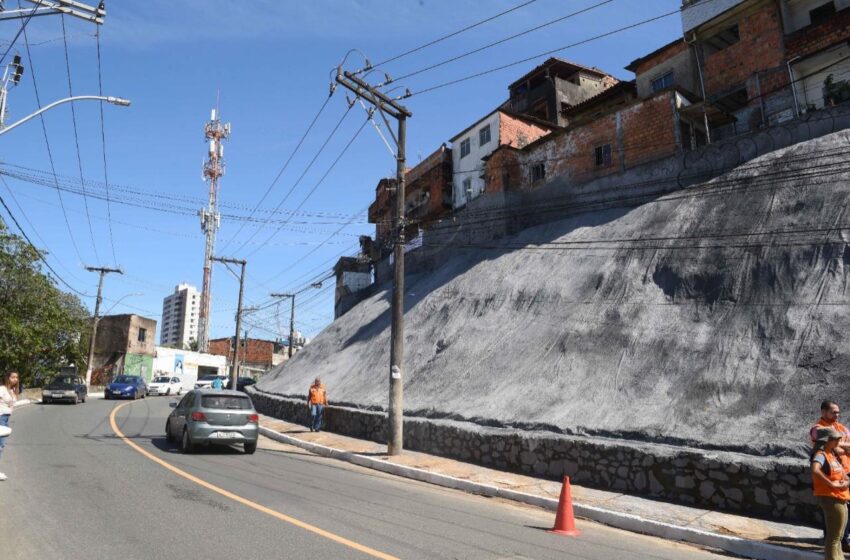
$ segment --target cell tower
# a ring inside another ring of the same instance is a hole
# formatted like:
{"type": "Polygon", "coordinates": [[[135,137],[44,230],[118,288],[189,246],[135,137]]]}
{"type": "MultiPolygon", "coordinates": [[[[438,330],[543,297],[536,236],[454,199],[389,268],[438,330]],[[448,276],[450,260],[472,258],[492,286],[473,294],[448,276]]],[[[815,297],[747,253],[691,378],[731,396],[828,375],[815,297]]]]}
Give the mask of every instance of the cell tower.
{"type": "Polygon", "coordinates": [[[199,318],[198,341],[198,349],[202,352],[208,351],[209,341],[209,322],[211,302],[212,259],[214,255],[216,235],[220,224],[220,215],[217,210],[217,200],[218,182],[225,172],[222,141],[230,136],[230,123],[222,124],[219,118],[218,109],[213,109],[211,113],[211,119],[205,126],[205,137],[209,142],[209,155],[203,166],[203,179],[209,182],[209,203],[207,208],[199,211],[202,231],[205,235],[205,247],[202,291],[199,318]]]}

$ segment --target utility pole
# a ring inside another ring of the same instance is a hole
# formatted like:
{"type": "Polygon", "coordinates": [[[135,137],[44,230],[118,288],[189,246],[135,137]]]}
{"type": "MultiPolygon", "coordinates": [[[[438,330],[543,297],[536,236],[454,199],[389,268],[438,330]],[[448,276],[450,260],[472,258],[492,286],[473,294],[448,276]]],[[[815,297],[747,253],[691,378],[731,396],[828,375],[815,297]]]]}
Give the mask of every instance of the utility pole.
{"type": "Polygon", "coordinates": [[[290,330],[289,331],[288,358],[292,359],[293,353],[294,327],[295,305],[295,300],[296,294],[278,293],[272,293],[270,297],[281,298],[291,298],[290,330]]]}
{"type": "Polygon", "coordinates": [[[93,366],[95,353],[95,347],[99,318],[99,312],[102,301],[102,289],[105,275],[111,273],[124,274],[120,268],[92,267],[87,266],[86,270],[99,273],[99,280],[92,329],[86,375],[86,385],[90,390],[91,384],[91,378],[93,370],[93,366]]]}
{"type": "MultiPolygon", "coordinates": [[[[387,114],[397,120],[397,136],[393,136],[397,149],[396,157],[397,167],[395,194],[396,205],[394,219],[394,285],[392,309],[388,421],[389,426],[388,455],[399,455],[403,448],[403,404],[404,320],[404,262],[405,240],[405,161],[406,119],[412,117],[412,113],[405,107],[353,73],[344,70],[338,66],[336,77],[337,82],[376,108],[387,126],[388,131],[392,136],[392,130],[386,117],[387,114]]],[[[387,84],[392,80],[387,75],[387,84]]]]}
{"type": "Polygon", "coordinates": [[[0,1],[0,21],[20,19],[29,19],[30,17],[65,14],[97,24],[103,24],[106,13],[104,0],[100,1],[97,7],[90,6],[78,0],[24,0],[35,6],[6,10],[0,1]]]}
{"type": "Polygon", "coordinates": [[[229,263],[241,265],[241,271],[239,279],[240,283],[238,302],[236,316],[236,324],[234,341],[235,345],[234,354],[232,362],[231,379],[230,388],[235,390],[237,383],[239,360],[238,354],[243,308],[242,310],[246,261],[237,259],[218,257],[211,256],[211,261],[215,261],[227,264],[229,263]]]}
{"type": "MultiPolygon", "coordinates": [[[[217,195],[219,178],[223,176],[225,172],[222,141],[230,136],[230,123],[221,124],[217,108],[211,111],[211,119],[205,126],[205,137],[209,142],[209,153],[208,158],[203,167],[203,177],[205,181],[209,181],[209,198],[208,207],[199,211],[202,231],[205,235],[205,245],[202,292],[199,315],[198,348],[200,352],[207,352],[209,343],[209,321],[211,305],[212,262],[215,249],[216,234],[220,224],[220,215],[217,210],[217,195]]],[[[237,342],[240,335],[237,330],[237,342]]]]}

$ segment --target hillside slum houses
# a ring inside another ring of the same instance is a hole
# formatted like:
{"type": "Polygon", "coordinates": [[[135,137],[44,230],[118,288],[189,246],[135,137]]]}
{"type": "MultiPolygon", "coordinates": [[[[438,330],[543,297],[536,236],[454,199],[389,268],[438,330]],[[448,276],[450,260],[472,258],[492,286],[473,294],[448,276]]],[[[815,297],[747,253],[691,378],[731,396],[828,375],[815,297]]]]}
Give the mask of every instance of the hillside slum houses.
{"type": "MultiPolygon", "coordinates": [[[[535,190],[557,177],[564,189],[576,186],[742,134],[779,125],[799,116],[850,101],[850,0],[684,0],[681,10],[682,36],[633,61],[626,68],[635,78],[623,81],[600,69],[552,57],[508,85],[508,100],[456,133],[413,168],[407,170],[405,180],[406,239],[410,251],[421,245],[421,231],[465,208],[472,200],[492,194],[535,190]]],[[[368,211],[369,222],[375,224],[375,237],[361,239],[361,258],[344,257],[337,266],[336,316],[340,315],[361,299],[356,295],[369,285],[369,267],[391,257],[395,178],[383,178],[377,184],[375,198],[368,211]]]]}

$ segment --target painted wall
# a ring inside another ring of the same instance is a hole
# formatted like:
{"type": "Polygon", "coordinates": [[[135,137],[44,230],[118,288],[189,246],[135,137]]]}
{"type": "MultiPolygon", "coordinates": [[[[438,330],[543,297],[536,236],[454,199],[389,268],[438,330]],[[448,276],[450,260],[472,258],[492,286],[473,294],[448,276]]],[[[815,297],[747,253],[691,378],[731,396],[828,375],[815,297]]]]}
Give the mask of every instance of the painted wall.
{"type": "Polygon", "coordinates": [[[199,368],[212,368],[216,372],[209,372],[224,374],[226,370],[226,358],[223,356],[162,347],[157,347],[153,366],[155,374],[167,374],[177,376],[181,378],[184,390],[192,389],[199,376],[199,368]]]}

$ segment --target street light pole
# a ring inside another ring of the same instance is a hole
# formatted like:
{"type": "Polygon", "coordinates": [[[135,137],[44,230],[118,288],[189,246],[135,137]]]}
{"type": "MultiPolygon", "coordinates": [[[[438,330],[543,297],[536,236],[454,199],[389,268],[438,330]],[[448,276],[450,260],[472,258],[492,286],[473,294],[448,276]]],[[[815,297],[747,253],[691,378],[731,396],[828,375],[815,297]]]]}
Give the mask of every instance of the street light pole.
{"type": "Polygon", "coordinates": [[[93,366],[95,353],[95,347],[99,318],[99,312],[102,299],[102,289],[105,275],[111,273],[124,274],[120,268],[94,267],[86,267],[86,270],[99,273],[99,280],[92,329],[86,375],[86,385],[89,390],[91,386],[91,378],[93,370],[93,366]]]}
{"type": "Polygon", "coordinates": [[[234,353],[232,363],[231,380],[230,389],[236,389],[238,377],[239,359],[239,344],[241,328],[241,322],[243,310],[242,307],[243,301],[246,260],[218,257],[211,257],[211,261],[215,261],[227,264],[229,263],[241,265],[239,296],[237,306],[235,335],[234,339],[235,345],[234,353]]]}
{"type": "MultiPolygon", "coordinates": [[[[397,147],[397,171],[395,193],[396,201],[394,219],[394,287],[392,303],[392,312],[388,420],[389,434],[387,449],[388,456],[401,454],[403,447],[403,378],[404,346],[404,260],[405,238],[405,163],[406,119],[413,116],[409,110],[371,84],[358,77],[356,73],[345,71],[338,67],[336,77],[336,81],[376,108],[387,124],[389,133],[393,134],[385,115],[395,118],[398,126],[397,135],[393,137],[397,147]]],[[[387,77],[386,85],[392,79],[387,77]]]]}
{"type": "Polygon", "coordinates": [[[112,104],[122,106],[130,106],[131,102],[129,100],[117,97],[108,96],[101,96],[83,95],[70,97],[58,100],[43,107],[37,111],[25,117],[6,127],[0,128],[0,135],[5,134],[17,127],[38,116],[48,110],[64,103],[86,100],[92,100],[105,101],[112,104]]]}

